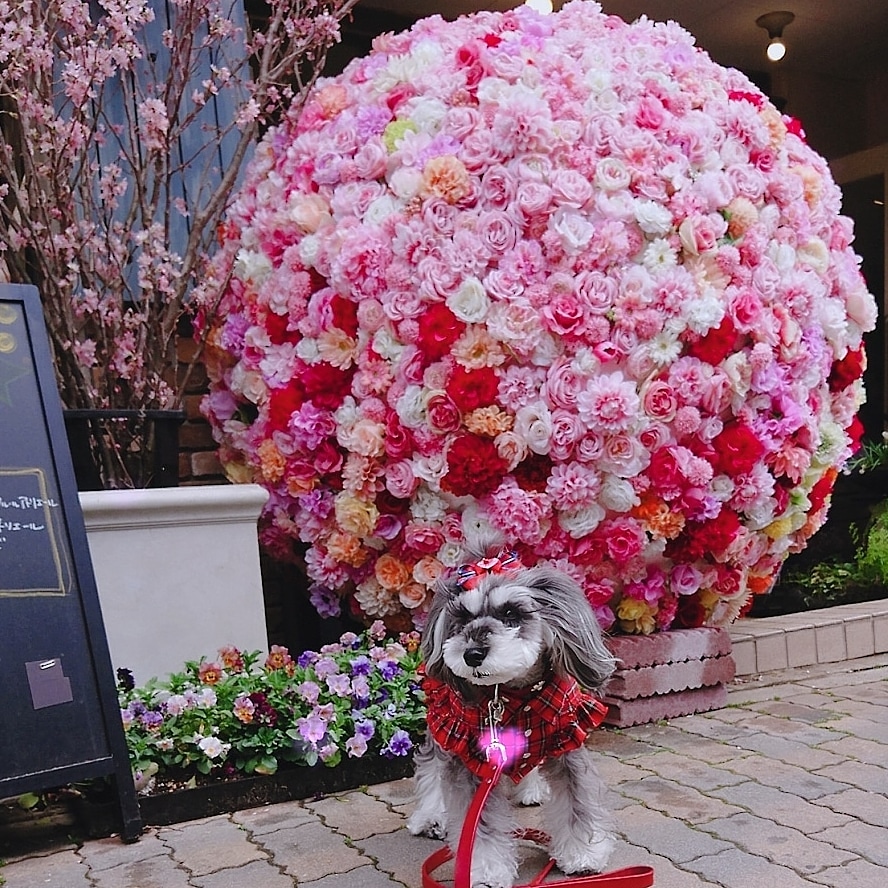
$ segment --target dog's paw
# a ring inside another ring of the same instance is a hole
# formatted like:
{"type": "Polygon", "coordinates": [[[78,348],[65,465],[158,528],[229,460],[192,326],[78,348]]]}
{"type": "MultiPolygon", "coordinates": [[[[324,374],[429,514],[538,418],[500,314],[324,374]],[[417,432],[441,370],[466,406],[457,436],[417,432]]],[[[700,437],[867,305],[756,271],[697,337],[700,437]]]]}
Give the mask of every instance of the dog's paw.
{"type": "Polygon", "coordinates": [[[512,862],[489,860],[476,861],[472,865],[472,888],[512,888],[517,877],[517,866],[512,862]]]}
{"type": "Polygon", "coordinates": [[[554,836],[550,851],[559,868],[566,874],[591,873],[598,873],[604,870],[614,849],[615,843],[614,838],[608,833],[599,832],[594,835],[592,841],[584,842],[574,839],[559,842],[554,836]]]}
{"type": "Polygon", "coordinates": [[[529,773],[513,788],[511,799],[517,804],[523,806],[536,806],[544,803],[550,798],[550,791],[548,783],[538,770],[535,769],[529,773]]]}
{"type": "Polygon", "coordinates": [[[442,816],[428,813],[418,810],[409,816],[406,825],[409,832],[414,835],[419,836],[421,835],[436,839],[446,839],[446,824],[442,816]]]}

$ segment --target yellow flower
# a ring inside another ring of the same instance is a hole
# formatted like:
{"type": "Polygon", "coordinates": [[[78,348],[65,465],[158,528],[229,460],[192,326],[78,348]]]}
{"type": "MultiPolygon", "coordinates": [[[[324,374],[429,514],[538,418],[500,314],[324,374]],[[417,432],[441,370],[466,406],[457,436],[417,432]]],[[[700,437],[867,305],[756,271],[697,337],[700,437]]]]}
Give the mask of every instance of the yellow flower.
{"type": "Polygon", "coordinates": [[[396,120],[389,123],[386,127],[383,133],[383,142],[389,154],[393,153],[397,146],[398,141],[404,136],[407,131],[416,132],[417,128],[415,124],[408,120],[396,120]]]}
{"type": "Polygon", "coordinates": [[[631,634],[652,634],[656,628],[656,608],[641,600],[626,597],[618,605],[616,614],[621,628],[624,632],[631,634]]]}
{"type": "Polygon", "coordinates": [[[336,496],[335,503],[335,513],[337,523],[341,529],[356,536],[363,538],[371,536],[374,530],[379,517],[378,510],[374,504],[359,499],[347,491],[343,491],[336,496]]]}

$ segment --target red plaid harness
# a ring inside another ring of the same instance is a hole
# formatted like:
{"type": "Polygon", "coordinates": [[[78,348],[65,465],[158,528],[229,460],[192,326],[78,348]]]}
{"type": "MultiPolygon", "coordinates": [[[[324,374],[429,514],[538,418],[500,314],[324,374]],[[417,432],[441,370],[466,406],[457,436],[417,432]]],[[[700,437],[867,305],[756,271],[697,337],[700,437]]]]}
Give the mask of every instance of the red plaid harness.
{"type": "MultiPolygon", "coordinates": [[[[590,732],[601,724],[607,713],[607,706],[580,687],[574,679],[559,678],[552,674],[530,687],[518,689],[503,688],[498,698],[504,707],[499,726],[504,734],[517,734],[523,748],[507,767],[507,772],[515,783],[544,761],[582,746],[590,732]]],[[[442,681],[426,676],[422,684],[427,700],[427,723],[433,737],[443,749],[458,756],[474,774],[481,776],[486,763],[483,741],[492,694],[477,702],[468,703],[451,687],[442,681]]]]}

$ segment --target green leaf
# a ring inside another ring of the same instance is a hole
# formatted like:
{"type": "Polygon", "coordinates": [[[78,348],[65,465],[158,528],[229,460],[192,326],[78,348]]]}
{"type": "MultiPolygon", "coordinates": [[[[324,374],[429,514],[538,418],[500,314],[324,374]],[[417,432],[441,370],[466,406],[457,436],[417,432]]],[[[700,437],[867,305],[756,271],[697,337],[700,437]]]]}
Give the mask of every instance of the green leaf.
{"type": "Polygon", "coordinates": [[[273,775],[278,769],[278,763],[276,758],[272,756],[264,756],[255,769],[256,773],[264,775],[273,775]]]}
{"type": "Polygon", "coordinates": [[[25,810],[31,810],[37,806],[41,801],[41,796],[31,792],[22,794],[18,797],[17,802],[20,807],[25,810]]]}

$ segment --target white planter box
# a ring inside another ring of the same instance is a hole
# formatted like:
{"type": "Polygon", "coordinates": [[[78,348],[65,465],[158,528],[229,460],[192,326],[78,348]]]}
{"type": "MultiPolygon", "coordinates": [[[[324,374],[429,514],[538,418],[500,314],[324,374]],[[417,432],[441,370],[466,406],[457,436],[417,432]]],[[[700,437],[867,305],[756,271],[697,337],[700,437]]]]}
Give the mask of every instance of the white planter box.
{"type": "Polygon", "coordinates": [[[243,650],[267,650],[267,634],[259,558],[257,520],[269,493],[257,485],[211,485],[173,488],[83,492],[79,494],[113,667],[131,669],[139,686],[153,676],[162,678],[181,669],[186,660],[215,659],[218,648],[231,643],[243,650]]]}

